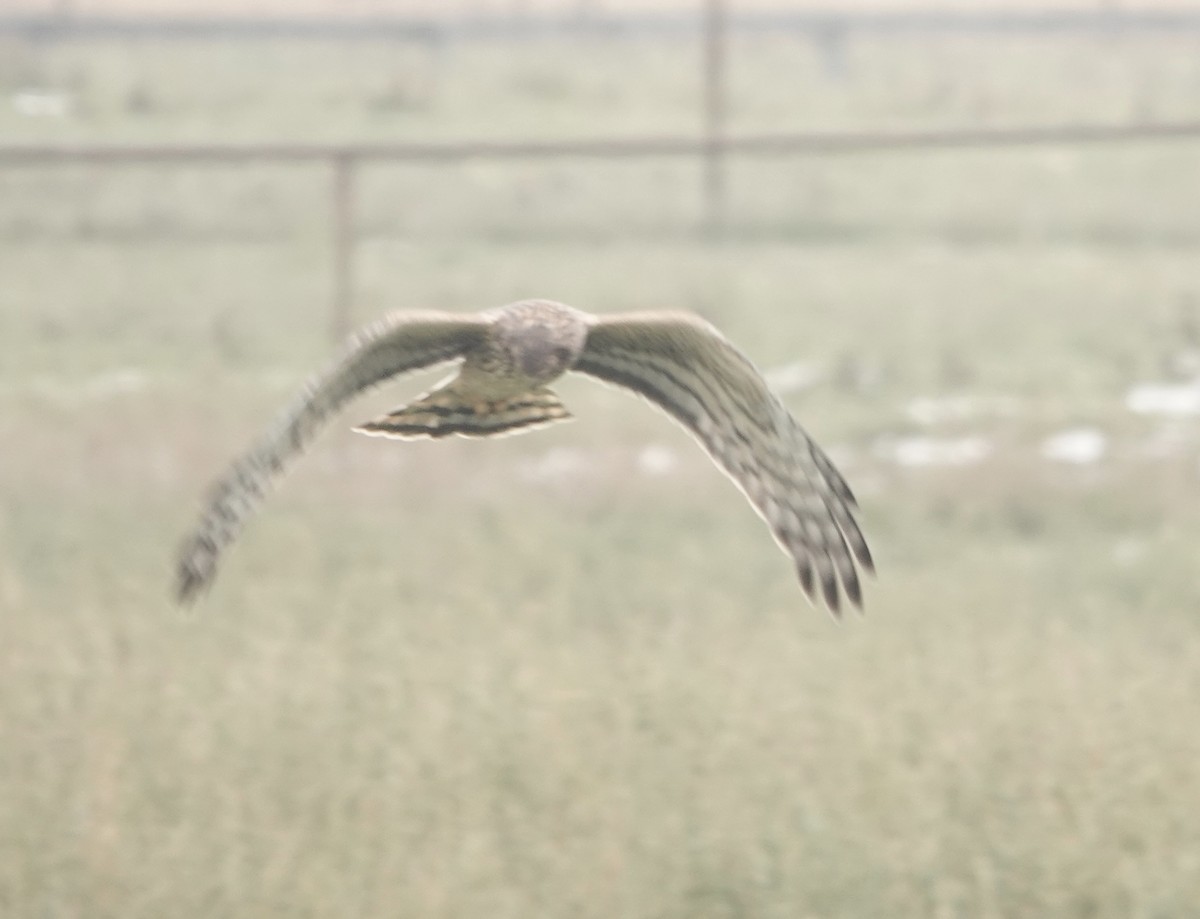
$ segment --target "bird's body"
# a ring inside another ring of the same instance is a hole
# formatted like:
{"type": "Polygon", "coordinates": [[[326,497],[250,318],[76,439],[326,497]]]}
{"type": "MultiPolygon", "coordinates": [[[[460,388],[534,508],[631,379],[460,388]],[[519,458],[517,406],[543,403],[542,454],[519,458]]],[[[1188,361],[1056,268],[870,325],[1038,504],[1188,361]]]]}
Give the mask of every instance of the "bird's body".
{"type": "Polygon", "coordinates": [[[548,385],[571,369],[638,393],[681,422],[746,495],[784,549],[794,558],[804,592],[813,597],[818,580],[825,603],[836,613],[842,590],[855,605],[862,605],[857,565],[872,571],[872,558],[855,520],[853,495],[831,462],[769,390],[754,366],[707,322],[686,313],[643,313],[598,317],[549,300],[527,300],[478,314],[398,313],[362,331],[337,363],[314,381],[257,443],[216,483],[201,522],[184,544],[179,563],[178,596],[189,601],[213,579],[219,556],[292,457],[303,450],[326,419],[352,397],[397,375],[459,359],[458,373],[415,401],[356,429],[366,434],[400,438],[515,434],[572,416],[548,385]]]}
{"type": "Polygon", "coordinates": [[[574,366],[584,349],[590,316],[554,301],[530,300],[480,314],[480,320],[489,325],[489,334],[473,346],[464,350],[457,373],[431,392],[380,419],[360,426],[356,429],[367,434],[396,437],[493,436],[530,429],[571,417],[556,395],[544,387],[574,366]]]}

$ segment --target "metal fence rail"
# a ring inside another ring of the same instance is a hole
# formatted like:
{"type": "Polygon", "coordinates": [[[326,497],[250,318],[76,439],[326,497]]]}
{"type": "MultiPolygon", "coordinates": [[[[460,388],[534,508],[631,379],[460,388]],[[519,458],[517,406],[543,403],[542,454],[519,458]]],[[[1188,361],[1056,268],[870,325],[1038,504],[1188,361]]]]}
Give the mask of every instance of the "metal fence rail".
{"type": "Polygon", "coordinates": [[[327,164],[331,171],[334,264],[332,326],[335,336],[342,337],[351,326],[355,224],[354,172],[363,164],[417,162],[451,164],[473,159],[539,160],[554,159],[704,158],[710,222],[719,225],[723,215],[720,172],[726,156],[810,156],[864,154],[892,151],[952,149],[993,149],[1061,145],[1150,143],[1200,139],[1200,121],[1168,123],[1038,125],[989,129],[950,129],[738,135],[636,137],[533,141],[473,140],[425,143],[299,143],[150,145],[146,144],[0,144],[0,168],[59,168],[83,164],[110,167],[145,165],[215,167],[267,162],[327,164]]]}
{"type": "Polygon", "coordinates": [[[41,167],[79,163],[130,164],[226,164],[258,161],[293,162],[344,160],[359,162],[459,162],[471,159],[507,159],[696,157],[716,147],[726,154],[757,156],[823,155],[948,148],[993,148],[1048,145],[1105,144],[1200,139],[1200,121],[1120,124],[1066,124],[984,128],[961,128],[895,131],[848,131],[738,135],[722,137],[688,135],[554,140],[470,140],[439,142],[330,143],[89,144],[0,143],[0,165],[41,167]]]}

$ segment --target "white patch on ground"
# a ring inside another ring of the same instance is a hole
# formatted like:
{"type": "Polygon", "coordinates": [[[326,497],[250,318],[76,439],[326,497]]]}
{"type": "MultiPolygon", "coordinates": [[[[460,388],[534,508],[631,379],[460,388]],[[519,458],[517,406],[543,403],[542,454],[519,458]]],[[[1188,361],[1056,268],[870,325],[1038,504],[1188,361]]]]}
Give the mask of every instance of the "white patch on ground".
{"type": "Polygon", "coordinates": [[[639,472],[645,475],[655,477],[668,475],[676,470],[679,463],[678,458],[674,451],[661,445],[651,444],[638,451],[636,458],[636,466],[639,472]]]}
{"type": "Polygon", "coordinates": [[[809,361],[800,360],[766,370],[763,375],[769,387],[778,394],[784,395],[808,390],[823,380],[826,374],[818,365],[809,361]]]}
{"type": "Polygon", "coordinates": [[[69,94],[52,90],[24,89],[13,93],[11,99],[12,107],[17,114],[27,117],[39,118],[62,118],[70,114],[73,108],[73,99],[69,94]]]}
{"type": "Polygon", "coordinates": [[[938,438],[926,436],[918,436],[890,439],[878,446],[876,452],[885,459],[905,467],[967,466],[977,464],[987,458],[993,451],[993,446],[986,438],[977,435],[954,438],[938,438]]]}
{"type": "Polygon", "coordinates": [[[1200,415],[1200,377],[1187,383],[1180,384],[1158,383],[1145,383],[1137,384],[1128,391],[1124,399],[1126,408],[1135,414],[1180,417],[1200,415]]]}
{"type": "Polygon", "coordinates": [[[1090,465],[1099,462],[1107,453],[1109,444],[1107,435],[1095,427],[1077,427],[1061,431],[1045,439],[1042,443],[1040,452],[1044,458],[1056,462],[1079,465],[1090,465]]]}

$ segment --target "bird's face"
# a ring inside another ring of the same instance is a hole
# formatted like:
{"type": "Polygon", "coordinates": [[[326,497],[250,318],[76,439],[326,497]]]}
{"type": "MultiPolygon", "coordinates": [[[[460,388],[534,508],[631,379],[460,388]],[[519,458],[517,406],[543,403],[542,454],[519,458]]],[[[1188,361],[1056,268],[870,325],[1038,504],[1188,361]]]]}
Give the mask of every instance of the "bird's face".
{"type": "Polygon", "coordinates": [[[522,341],[516,350],[516,363],[523,375],[539,382],[549,382],[567,371],[574,362],[579,352],[568,343],[556,340],[552,337],[541,339],[531,336],[528,340],[522,341]]]}
{"type": "Polygon", "coordinates": [[[558,304],[547,301],[528,301],[514,305],[501,314],[494,328],[498,345],[506,355],[505,361],[514,371],[536,385],[545,384],[563,374],[572,367],[584,348],[588,327],[586,321],[578,314],[558,304]]]}

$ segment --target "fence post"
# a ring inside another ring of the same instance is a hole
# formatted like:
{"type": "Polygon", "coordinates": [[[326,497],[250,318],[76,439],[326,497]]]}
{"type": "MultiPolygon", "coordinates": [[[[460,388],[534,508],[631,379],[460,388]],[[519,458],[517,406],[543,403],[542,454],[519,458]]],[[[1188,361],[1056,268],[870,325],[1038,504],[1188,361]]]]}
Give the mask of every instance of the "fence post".
{"type": "Polygon", "coordinates": [[[707,225],[717,231],[724,226],[726,214],[725,198],[724,149],[726,112],[725,78],[726,38],[725,0],[705,0],[704,55],[705,119],[704,188],[707,225]]]}
{"type": "Polygon", "coordinates": [[[354,179],[355,157],[346,151],[333,154],[333,295],[331,332],[336,342],[340,342],[349,334],[352,325],[354,288],[353,261],[355,239],[354,212],[354,179]]]}

